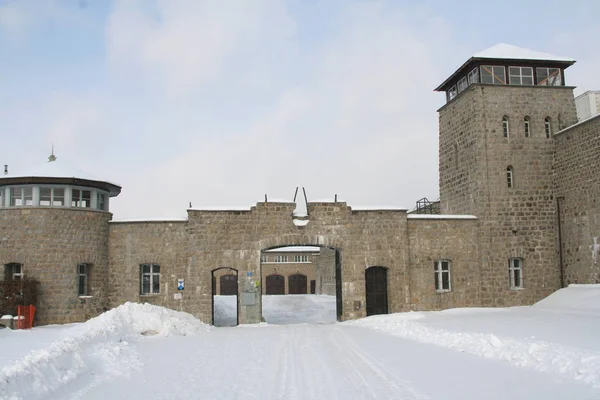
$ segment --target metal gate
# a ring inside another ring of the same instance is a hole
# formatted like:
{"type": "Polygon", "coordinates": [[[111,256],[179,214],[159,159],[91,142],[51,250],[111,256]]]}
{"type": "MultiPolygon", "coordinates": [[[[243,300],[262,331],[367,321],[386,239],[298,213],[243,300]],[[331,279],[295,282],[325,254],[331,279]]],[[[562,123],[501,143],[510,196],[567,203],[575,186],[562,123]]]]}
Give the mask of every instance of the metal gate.
{"type": "Polygon", "coordinates": [[[266,277],[266,295],[285,295],[285,278],[282,276],[277,274],[273,274],[266,277]]]}
{"type": "Polygon", "coordinates": [[[288,281],[289,290],[289,294],[307,294],[307,276],[302,274],[294,274],[289,276],[288,281]]]}
{"type": "Polygon", "coordinates": [[[370,267],[365,271],[366,293],[366,308],[367,316],[379,314],[388,314],[387,276],[387,268],[381,267],[370,267]]]}
{"type": "Polygon", "coordinates": [[[238,284],[236,275],[224,275],[220,277],[220,295],[238,295],[238,284]]]}

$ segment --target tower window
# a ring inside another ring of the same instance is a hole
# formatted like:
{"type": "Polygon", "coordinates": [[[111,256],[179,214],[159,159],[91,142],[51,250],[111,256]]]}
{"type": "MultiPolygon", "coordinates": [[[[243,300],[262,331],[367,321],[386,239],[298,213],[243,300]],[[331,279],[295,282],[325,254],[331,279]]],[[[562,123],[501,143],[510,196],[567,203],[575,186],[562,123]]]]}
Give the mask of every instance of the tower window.
{"type": "Polygon", "coordinates": [[[23,265],[18,263],[9,263],[5,265],[5,275],[4,279],[8,281],[13,281],[22,280],[23,276],[23,265]]]}
{"type": "Polygon", "coordinates": [[[530,117],[528,116],[527,115],[524,119],[524,129],[525,137],[530,137],[530,132],[531,134],[530,127],[530,117]]]}
{"type": "Polygon", "coordinates": [[[562,86],[561,71],[559,68],[543,68],[538,67],[536,70],[537,79],[536,80],[537,85],[548,86],[562,86]]]}
{"type": "Polygon", "coordinates": [[[475,68],[469,72],[467,77],[468,79],[468,85],[474,84],[475,83],[479,83],[479,72],[478,68],[475,68]]]}
{"type": "Polygon", "coordinates": [[[523,260],[519,258],[510,258],[509,261],[509,284],[511,289],[523,289],[523,260]]]}
{"type": "Polygon", "coordinates": [[[90,264],[86,263],[81,263],[77,265],[78,281],[78,296],[88,296],[89,292],[88,287],[90,267],[90,264]]]}
{"type": "Polygon", "coordinates": [[[550,117],[546,117],[544,121],[544,125],[545,129],[546,138],[550,138],[552,133],[551,121],[550,117]]]}
{"type": "Polygon", "coordinates": [[[65,188],[47,187],[40,187],[40,206],[65,206],[65,188]]]}
{"type": "Polygon", "coordinates": [[[447,92],[447,100],[449,101],[454,99],[458,95],[456,85],[453,85],[447,92]]]}
{"type": "Polygon", "coordinates": [[[457,83],[458,93],[460,93],[465,90],[468,86],[467,77],[464,77],[457,83]]]}
{"type": "Polygon", "coordinates": [[[505,70],[505,66],[481,66],[481,83],[494,84],[506,84],[505,70]]]}
{"type": "Polygon", "coordinates": [[[28,186],[23,187],[14,187],[10,189],[10,206],[33,206],[33,192],[32,187],[28,186]]]}
{"type": "Polygon", "coordinates": [[[513,166],[509,166],[506,170],[507,184],[508,188],[513,188],[514,184],[513,166]]]}
{"type": "Polygon", "coordinates": [[[509,77],[510,81],[509,81],[511,85],[533,85],[533,67],[512,67],[512,65],[509,69],[509,77]]]}
{"type": "Polygon", "coordinates": [[[509,118],[506,116],[505,115],[502,119],[502,124],[503,136],[505,137],[509,137],[509,118]]]}

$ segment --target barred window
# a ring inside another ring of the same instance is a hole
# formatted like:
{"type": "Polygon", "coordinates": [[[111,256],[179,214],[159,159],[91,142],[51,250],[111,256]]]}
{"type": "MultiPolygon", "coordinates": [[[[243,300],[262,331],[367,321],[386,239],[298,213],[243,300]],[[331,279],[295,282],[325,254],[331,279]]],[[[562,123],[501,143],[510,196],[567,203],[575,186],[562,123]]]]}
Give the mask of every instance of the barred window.
{"type": "Polygon", "coordinates": [[[156,294],[160,294],[160,265],[156,264],[143,264],[140,266],[141,276],[141,280],[140,295],[156,294]]]}
{"type": "Polygon", "coordinates": [[[434,262],[434,275],[435,287],[436,291],[441,292],[447,292],[451,290],[450,277],[450,260],[438,260],[434,262]]]}
{"type": "Polygon", "coordinates": [[[23,276],[23,265],[19,263],[9,263],[5,265],[5,270],[4,279],[8,281],[22,280],[23,276]]]}
{"type": "Polygon", "coordinates": [[[86,263],[81,263],[77,265],[78,281],[78,296],[89,296],[89,280],[90,264],[86,263]]]}
{"type": "Polygon", "coordinates": [[[530,137],[531,132],[530,121],[530,117],[528,116],[527,115],[524,119],[524,129],[525,137],[530,137]]]}
{"type": "Polygon", "coordinates": [[[544,121],[544,125],[545,129],[546,138],[551,138],[552,130],[550,117],[546,117],[544,121]]]}
{"type": "Polygon", "coordinates": [[[305,263],[309,261],[308,259],[308,255],[295,255],[294,258],[294,262],[303,263],[305,263]]]}
{"type": "Polygon", "coordinates": [[[514,167],[511,166],[507,167],[506,172],[507,184],[508,188],[512,188],[514,187],[514,183],[513,168],[514,167]]]}
{"type": "Polygon", "coordinates": [[[276,255],[275,258],[275,262],[278,263],[287,263],[288,261],[288,256],[286,255],[276,255]]]}
{"type": "Polygon", "coordinates": [[[503,136],[505,137],[509,137],[510,134],[509,129],[509,118],[506,116],[505,115],[502,119],[502,124],[503,136]]]}

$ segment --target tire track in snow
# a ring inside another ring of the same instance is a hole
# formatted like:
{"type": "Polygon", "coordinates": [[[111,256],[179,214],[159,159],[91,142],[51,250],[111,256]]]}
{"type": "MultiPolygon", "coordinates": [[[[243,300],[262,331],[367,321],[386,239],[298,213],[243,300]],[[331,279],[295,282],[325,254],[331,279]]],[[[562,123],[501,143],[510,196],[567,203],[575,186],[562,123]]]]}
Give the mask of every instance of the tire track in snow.
{"type": "Polygon", "coordinates": [[[361,398],[368,399],[383,399],[424,400],[429,398],[429,397],[415,389],[403,378],[391,372],[390,368],[372,356],[360,349],[360,346],[339,326],[331,327],[332,331],[329,337],[330,342],[340,353],[339,360],[343,362],[349,371],[354,377],[358,381],[362,382],[362,385],[357,385],[356,389],[362,394],[361,398]]]}

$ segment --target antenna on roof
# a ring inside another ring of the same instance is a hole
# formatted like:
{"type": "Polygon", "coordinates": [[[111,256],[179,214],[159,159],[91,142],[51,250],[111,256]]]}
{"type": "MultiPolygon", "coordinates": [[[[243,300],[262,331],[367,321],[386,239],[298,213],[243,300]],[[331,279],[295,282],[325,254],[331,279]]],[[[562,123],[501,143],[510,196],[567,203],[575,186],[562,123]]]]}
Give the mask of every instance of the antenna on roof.
{"type": "Polygon", "coordinates": [[[48,162],[54,162],[57,158],[54,154],[54,142],[52,145],[52,152],[50,156],[48,158],[48,162]]]}

